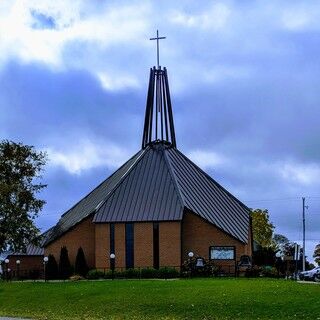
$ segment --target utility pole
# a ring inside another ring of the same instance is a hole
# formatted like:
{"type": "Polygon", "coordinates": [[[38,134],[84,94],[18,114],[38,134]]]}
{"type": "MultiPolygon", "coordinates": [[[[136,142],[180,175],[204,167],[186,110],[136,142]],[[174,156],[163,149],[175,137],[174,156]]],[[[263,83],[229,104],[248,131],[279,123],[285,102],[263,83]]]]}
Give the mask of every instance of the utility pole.
{"type": "Polygon", "coordinates": [[[305,197],[302,197],[303,213],[303,261],[302,268],[304,272],[305,270],[305,210],[307,207],[305,204],[305,197]]]}

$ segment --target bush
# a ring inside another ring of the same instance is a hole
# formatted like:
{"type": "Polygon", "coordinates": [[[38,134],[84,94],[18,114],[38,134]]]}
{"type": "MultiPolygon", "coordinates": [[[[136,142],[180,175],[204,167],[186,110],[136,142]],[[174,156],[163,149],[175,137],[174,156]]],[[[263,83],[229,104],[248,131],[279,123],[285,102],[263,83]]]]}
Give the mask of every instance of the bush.
{"type": "Polygon", "coordinates": [[[92,280],[95,279],[102,279],[106,276],[105,275],[103,271],[95,270],[97,269],[94,269],[90,270],[87,274],[87,278],[92,280]]]}
{"type": "Polygon", "coordinates": [[[46,267],[46,279],[51,280],[57,279],[59,274],[58,265],[55,258],[52,254],[49,254],[48,259],[48,261],[46,267]]]}
{"type": "Polygon", "coordinates": [[[132,279],[136,279],[140,277],[140,271],[139,269],[135,269],[131,268],[132,269],[128,269],[123,272],[123,277],[125,278],[132,279]]]}
{"type": "Polygon", "coordinates": [[[159,278],[166,279],[174,278],[178,278],[180,275],[179,271],[174,268],[170,267],[161,267],[158,272],[159,278]]]}
{"type": "Polygon", "coordinates": [[[71,276],[72,272],[72,269],[68,255],[68,251],[66,247],[65,246],[61,248],[59,266],[59,277],[62,279],[67,279],[71,276]]]}
{"type": "Polygon", "coordinates": [[[88,272],[88,268],[85,256],[82,248],[81,246],[78,250],[75,263],[75,274],[78,274],[84,277],[86,276],[88,272]]]}
{"type": "Polygon", "coordinates": [[[141,274],[141,278],[149,279],[152,278],[159,278],[159,270],[152,268],[143,268],[143,270],[142,268],[140,272],[141,274]]]}
{"type": "Polygon", "coordinates": [[[262,266],[261,271],[261,275],[265,277],[276,277],[278,276],[278,272],[276,268],[271,266],[262,266]]]}

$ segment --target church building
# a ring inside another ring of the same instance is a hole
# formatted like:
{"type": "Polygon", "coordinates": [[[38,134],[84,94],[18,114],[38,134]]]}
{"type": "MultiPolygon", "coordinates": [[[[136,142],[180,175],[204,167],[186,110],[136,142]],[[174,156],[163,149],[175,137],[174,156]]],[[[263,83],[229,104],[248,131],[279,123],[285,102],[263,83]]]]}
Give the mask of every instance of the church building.
{"type": "Polygon", "coordinates": [[[106,269],[111,268],[110,254],[115,254],[115,268],[162,267],[180,267],[188,257],[188,253],[192,252],[194,256],[212,260],[218,265],[235,265],[242,255],[252,256],[252,236],[250,214],[250,209],[241,202],[177,149],[167,70],[158,66],[151,68],[147,98],[141,149],[108,178],[62,215],[56,225],[48,231],[43,247],[45,255],[53,254],[58,262],[61,248],[67,246],[71,263],[74,264],[78,248],[82,246],[89,268],[106,269]]]}

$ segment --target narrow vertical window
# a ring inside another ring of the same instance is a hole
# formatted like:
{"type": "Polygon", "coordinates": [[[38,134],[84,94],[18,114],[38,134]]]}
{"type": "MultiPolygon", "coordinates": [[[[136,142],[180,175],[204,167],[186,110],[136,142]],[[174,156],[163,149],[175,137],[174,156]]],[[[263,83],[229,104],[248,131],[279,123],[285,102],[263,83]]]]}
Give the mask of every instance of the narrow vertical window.
{"type": "MultiPolygon", "coordinates": [[[[115,254],[115,225],[114,223],[110,223],[110,255],[111,253],[115,254]]],[[[111,270],[114,266],[112,266],[112,263],[114,263],[114,259],[110,259],[110,266],[111,270]]]]}
{"type": "Polygon", "coordinates": [[[110,223],[110,254],[113,253],[115,253],[115,225],[114,223],[110,223]]]}
{"type": "Polygon", "coordinates": [[[134,224],[132,223],[126,223],[125,228],[125,239],[126,259],[126,268],[134,268],[134,224]]]}
{"type": "Polygon", "coordinates": [[[155,222],[153,224],[153,266],[155,269],[159,269],[159,223],[155,222]]]}

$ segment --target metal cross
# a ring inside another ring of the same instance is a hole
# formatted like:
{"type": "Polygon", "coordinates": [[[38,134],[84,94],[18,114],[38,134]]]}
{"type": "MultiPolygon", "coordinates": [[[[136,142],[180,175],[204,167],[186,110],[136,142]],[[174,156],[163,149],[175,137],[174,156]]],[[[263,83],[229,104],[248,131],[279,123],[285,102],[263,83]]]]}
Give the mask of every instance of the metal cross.
{"type": "Polygon", "coordinates": [[[159,37],[159,34],[157,29],[157,36],[153,38],[150,38],[150,40],[157,40],[157,66],[159,69],[159,40],[164,39],[166,39],[166,37],[159,37]]]}

